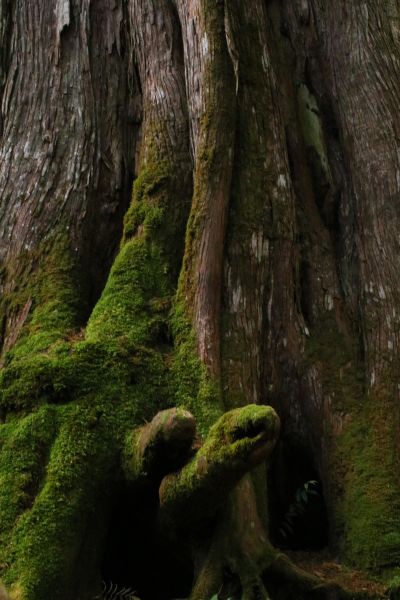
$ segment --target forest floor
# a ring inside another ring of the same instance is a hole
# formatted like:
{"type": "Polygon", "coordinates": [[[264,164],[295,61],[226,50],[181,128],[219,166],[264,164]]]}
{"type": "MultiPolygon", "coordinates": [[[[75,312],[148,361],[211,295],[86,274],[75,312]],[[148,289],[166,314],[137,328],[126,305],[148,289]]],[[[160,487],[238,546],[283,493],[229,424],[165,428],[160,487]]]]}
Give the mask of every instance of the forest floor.
{"type": "Polygon", "coordinates": [[[366,573],[346,567],[338,562],[327,552],[286,552],[296,565],[318,577],[328,582],[335,583],[352,595],[357,599],[374,600],[378,600],[386,598],[394,598],[398,596],[391,596],[386,585],[376,579],[369,577],[366,573]]]}

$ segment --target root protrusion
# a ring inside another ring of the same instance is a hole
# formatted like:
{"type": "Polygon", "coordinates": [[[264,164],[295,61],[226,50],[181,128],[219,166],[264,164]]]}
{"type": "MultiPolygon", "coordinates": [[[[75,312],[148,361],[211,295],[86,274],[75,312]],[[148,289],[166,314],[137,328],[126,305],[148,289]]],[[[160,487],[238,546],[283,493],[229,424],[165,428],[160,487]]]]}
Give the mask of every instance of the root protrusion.
{"type": "Polygon", "coordinates": [[[196,423],[194,417],[186,410],[179,408],[172,408],[157,413],[151,422],[133,432],[129,438],[126,446],[124,468],[127,479],[131,481],[142,479],[159,483],[166,474],[182,467],[189,459],[195,450],[196,442],[196,423]]]}

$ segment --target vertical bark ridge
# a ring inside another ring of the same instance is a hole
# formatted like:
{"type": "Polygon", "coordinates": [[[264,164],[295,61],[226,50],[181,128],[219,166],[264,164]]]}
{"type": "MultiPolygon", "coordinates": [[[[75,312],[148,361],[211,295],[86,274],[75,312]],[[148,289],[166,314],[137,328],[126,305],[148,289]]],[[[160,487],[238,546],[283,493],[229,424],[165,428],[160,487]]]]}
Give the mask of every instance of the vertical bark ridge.
{"type": "Polygon", "coordinates": [[[104,291],[89,320],[87,335],[94,339],[121,336],[131,339],[138,344],[152,344],[159,331],[156,325],[166,322],[182,259],[185,227],[190,207],[191,189],[191,163],[189,150],[188,121],[180,32],[175,13],[167,0],[134,0],[130,6],[131,32],[143,97],[142,141],[139,154],[138,176],[134,184],[131,206],[125,217],[124,236],[120,250],[104,291]]]}
{"type": "MultiPolygon", "coordinates": [[[[236,59],[237,95],[237,131],[227,238],[225,246],[222,315],[222,382],[225,407],[265,403],[281,385],[281,375],[275,367],[277,356],[282,357],[297,340],[296,312],[292,293],[295,228],[294,196],[289,170],[283,117],[281,113],[278,83],[271,58],[271,32],[264,3],[256,0],[247,3],[231,2],[230,34],[236,59]]],[[[240,483],[230,498],[230,510],[227,515],[228,529],[236,532],[226,551],[231,570],[240,573],[244,598],[269,597],[260,578],[261,557],[270,551],[266,510],[265,465],[240,483]],[[247,512],[251,525],[242,531],[242,509],[247,512]]]]}
{"type": "MultiPolygon", "coordinates": [[[[2,0],[0,7],[0,49],[1,47],[0,56],[0,106],[3,98],[4,88],[9,67],[10,59],[11,24],[12,20],[11,0],[2,0]]],[[[1,110],[0,123],[0,135],[2,135],[3,129],[3,110],[1,110]]]]}
{"type": "Polygon", "coordinates": [[[235,89],[234,70],[228,49],[224,20],[224,6],[222,2],[214,3],[203,0],[196,0],[188,3],[178,2],[178,10],[183,24],[186,77],[193,149],[195,158],[193,203],[187,231],[185,259],[181,281],[181,297],[188,309],[196,334],[199,357],[207,367],[212,375],[220,375],[220,310],[223,252],[231,179],[235,131],[235,89]]]}
{"type": "Polygon", "coordinates": [[[236,10],[232,12],[232,28],[238,60],[238,105],[237,136],[228,235],[226,247],[224,286],[224,351],[224,390],[227,406],[265,401],[264,372],[267,360],[272,365],[277,352],[276,344],[281,345],[288,336],[282,329],[289,331],[295,317],[292,304],[291,289],[295,219],[292,184],[288,175],[288,163],[284,127],[280,111],[277,84],[270,57],[268,22],[263,3],[256,1],[242,6],[234,4],[236,10]],[[276,293],[279,297],[280,311],[274,310],[276,293]]]}

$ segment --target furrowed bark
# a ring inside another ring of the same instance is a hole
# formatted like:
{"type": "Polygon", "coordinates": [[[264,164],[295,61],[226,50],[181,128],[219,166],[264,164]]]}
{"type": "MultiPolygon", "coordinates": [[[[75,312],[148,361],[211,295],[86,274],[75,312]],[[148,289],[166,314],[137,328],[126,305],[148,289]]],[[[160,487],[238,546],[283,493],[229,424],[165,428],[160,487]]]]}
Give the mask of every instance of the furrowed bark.
{"type": "MultiPolygon", "coordinates": [[[[398,58],[399,38],[395,23],[399,16],[399,8],[392,4],[366,2],[359,6],[353,6],[346,16],[353,25],[349,31],[339,25],[342,13],[328,10],[322,18],[322,5],[316,3],[315,10],[317,36],[321,39],[330,30],[323,48],[322,60],[327,64],[329,76],[327,84],[331,97],[337,101],[335,112],[347,167],[347,185],[351,192],[341,214],[342,220],[348,211],[354,214],[355,252],[358,270],[358,285],[356,289],[359,324],[364,362],[364,408],[353,415],[353,427],[358,433],[353,447],[357,455],[346,489],[344,515],[346,534],[346,552],[350,558],[362,564],[377,567],[388,567],[397,563],[400,549],[400,532],[397,517],[400,513],[398,478],[394,474],[398,469],[399,459],[397,437],[399,428],[398,385],[398,360],[399,338],[398,304],[400,292],[397,276],[400,258],[397,232],[400,221],[395,207],[399,194],[399,144],[397,134],[399,121],[395,98],[400,74],[400,63],[398,58]],[[364,420],[368,422],[367,432],[362,434],[357,419],[364,420]],[[337,45],[335,33],[343,38],[344,43],[337,45]],[[389,423],[386,416],[389,412],[392,416],[389,423]],[[364,499],[360,507],[360,493],[364,499]],[[377,535],[381,541],[376,545],[377,535]]],[[[348,262],[345,254],[341,261],[348,262]]]]}
{"type": "Polygon", "coordinates": [[[397,188],[396,173],[398,169],[397,144],[394,132],[397,120],[392,99],[398,76],[398,64],[394,49],[398,43],[393,26],[393,7],[364,3],[347,9],[322,2],[283,5],[283,11],[274,2],[269,9],[279,37],[275,59],[286,94],[286,117],[292,176],[295,186],[299,230],[301,235],[300,308],[305,321],[304,350],[292,352],[294,363],[300,365],[300,388],[291,375],[291,392],[287,400],[279,396],[270,399],[287,415],[287,425],[307,446],[311,443],[317,465],[323,479],[331,522],[331,543],[350,560],[362,566],[379,569],[396,563],[398,550],[398,486],[394,476],[398,462],[398,449],[395,439],[398,429],[396,340],[398,333],[395,304],[398,293],[394,273],[397,269],[398,251],[395,233],[397,218],[391,211],[397,188]],[[313,423],[312,431],[302,426],[308,420],[313,423]],[[388,413],[392,416],[389,424],[383,415],[388,413]],[[288,98],[297,98],[294,107],[288,98]]]}
{"type": "Polygon", "coordinates": [[[208,368],[211,375],[220,376],[220,314],[223,253],[231,180],[235,130],[235,97],[234,62],[229,45],[229,12],[224,2],[210,2],[206,0],[194,0],[188,3],[177,2],[180,18],[183,23],[186,75],[191,125],[191,138],[195,162],[194,173],[194,194],[186,241],[185,259],[181,283],[181,297],[186,306],[196,334],[199,358],[208,368]]]}
{"type": "Polygon", "coordinates": [[[132,170],[132,149],[134,145],[134,130],[128,119],[131,91],[128,87],[128,68],[123,3],[118,1],[112,9],[106,0],[91,8],[89,2],[54,1],[46,3],[15,2],[11,27],[2,20],[2,26],[6,27],[10,50],[4,85],[0,180],[2,195],[0,214],[0,256],[2,264],[3,351],[9,350],[15,343],[36,306],[53,300],[50,291],[42,290],[41,272],[45,271],[49,260],[69,262],[65,275],[75,281],[69,282],[71,298],[62,298],[63,303],[71,305],[71,317],[60,327],[66,330],[81,324],[99,293],[115,250],[129,193],[132,170]],[[85,278],[79,277],[84,268],[85,278]]]}
{"type": "MultiPolygon", "coordinates": [[[[149,531],[166,536],[168,552],[176,547],[192,557],[194,576],[190,600],[240,596],[247,600],[302,597],[345,598],[347,593],[299,570],[269,542],[265,464],[278,433],[272,425],[269,446],[255,414],[275,414],[259,404],[271,403],[283,420],[283,443],[305,453],[322,482],[329,516],[331,547],[352,564],[374,570],[391,569],[400,557],[398,457],[398,226],[399,167],[398,148],[399,11],[395,3],[303,1],[253,0],[98,0],[4,1],[0,3],[0,95],[2,99],[0,186],[0,279],[3,353],[0,383],[0,572],[17,600],[88,600],[100,592],[113,503],[120,492],[151,504],[149,531]],[[131,202],[122,227],[132,175],[136,175],[131,202]]],[[[130,543],[136,531],[123,531],[130,543]]]]}
{"type": "MultiPolygon", "coordinates": [[[[0,64],[0,97],[2,100],[10,61],[10,42],[11,12],[11,4],[10,0],[5,0],[1,3],[0,10],[0,45],[1,49],[0,64]]],[[[3,127],[3,114],[1,114],[0,121],[0,135],[2,135],[3,127]]]]}
{"type": "Polygon", "coordinates": [[[295,219],[293,190],[288,171],[288,164],[283,120],[280,113],[277,83],[270,56],[270,34],[266,11],[262,2],[254,1],[232,9],[232,33],[237,55],[238,101],[238,119],[234,175],[224,269],[224,342],[223,346],[225,403],[228,407],[266,400],[268,392],[264,381],[268,375],[269,385],[274,385],[271,375],[273,359],[278,350],[288,344],[294,336],[290,331],[295,317],[290,291],[293,286],[292,264],[294,256],[295,219]],[[266,375],[265,355],[271,358],[269,371],[266,375]],[[275,298],[279,298],[279,313],[275,306],[275,298]]]}

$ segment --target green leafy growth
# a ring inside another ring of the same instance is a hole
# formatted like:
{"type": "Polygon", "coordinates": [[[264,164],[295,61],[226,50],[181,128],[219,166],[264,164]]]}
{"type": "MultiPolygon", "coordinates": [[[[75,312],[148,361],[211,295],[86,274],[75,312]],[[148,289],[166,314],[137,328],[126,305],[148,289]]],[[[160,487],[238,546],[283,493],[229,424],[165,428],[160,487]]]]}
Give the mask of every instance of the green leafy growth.
{"type": "Polygon", "coordinates": [[[296,521],[305,514],[309,503],[310,497],[318,495],[318,493],[315,488],[319,483],[315,480],[311,480],[306,482],[296,490],[295,497],[283,518],[283,521],[279,531],[283,538],[287,538],[295,533],[296,521]]]}
{"type": "Polygon", "coordinates": [[[85,335],[75,331],[76,298],[69,284],[75,281],[73,263],[68,260],[50,260],[52,267],[38,272],[38,283],[30,293],[35,303],[16,347],[8,354],[1,378],[1,404],[7,419],[0,429],[2,459],[0,467],[0,571],[13,594],[22,600],[43,598],[62,599],[78,593],[74,587],[79,580],[94,581],[101,559],[97,553],[106,529],[109,507],[109,493],[121,478],[121,450],[128,431],[151,419],[158,410],[169,406],[174,397],[171,387],[173,379],[168,376],[171,348],[168,332],[168,319],[173,289],[169,255],[163,250],[160,213],[171,180],[164,170],[161,178],[156,172],[152,186],[149,171],[135,185],[131,214],[127,218],[124,240],[101,297],[87,325],[85,335]]]}

